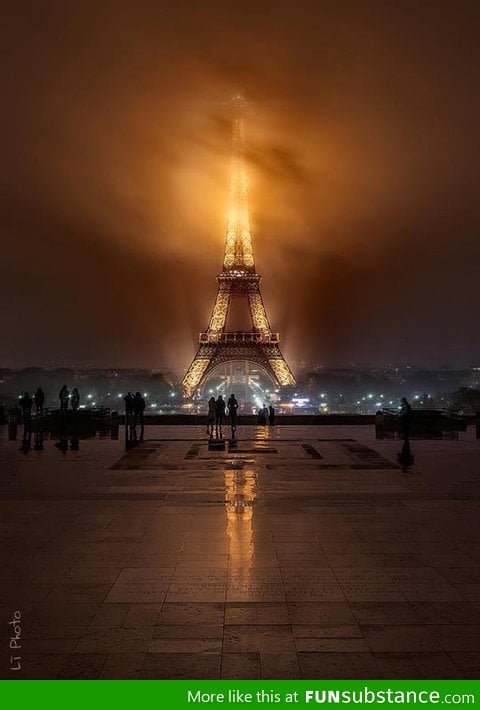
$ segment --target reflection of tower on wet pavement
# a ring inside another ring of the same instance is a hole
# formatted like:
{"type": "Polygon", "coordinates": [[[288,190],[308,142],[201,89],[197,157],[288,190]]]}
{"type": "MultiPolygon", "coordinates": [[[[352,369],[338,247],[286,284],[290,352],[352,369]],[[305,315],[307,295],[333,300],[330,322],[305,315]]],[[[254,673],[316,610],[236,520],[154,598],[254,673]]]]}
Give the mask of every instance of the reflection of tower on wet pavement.
{"type": "Polygon", "coordinates": [[[231,563],[230,572],[246,572],[250,569],[254,552],[254,532],[253,528],[254,514],[254,506],[257,496],[257,478],[254,469],[231,469],[227,467],[224,472],[226,506],[227,524],[227,534],[229,538],[229,551],[231,563]]]}

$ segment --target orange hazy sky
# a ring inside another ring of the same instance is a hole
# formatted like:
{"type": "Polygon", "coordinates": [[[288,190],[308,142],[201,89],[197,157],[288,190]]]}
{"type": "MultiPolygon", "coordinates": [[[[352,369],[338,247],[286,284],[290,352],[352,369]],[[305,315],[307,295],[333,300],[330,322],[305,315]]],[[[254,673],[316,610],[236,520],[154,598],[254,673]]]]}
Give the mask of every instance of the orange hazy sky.
{"type": "Polygon", "coordinates": [[[271,2],[267,3],[189,2],[94,2],[18,2],[5,7],[3,82],[6,104],[3,120],[1,365],[60,363],[160,367],[185,367],[194,353],[196,335],[206,327],[222,262],[229,163],[229,96],[240,89],[248,98],[248,157],[254,253],[272,326],[281,333],[284,352],[294,363],[331,364],[392,362],[425,365],[468,365],[480,360],[478,324],[479,202],[479,5],[472,2],[271,2]]]}

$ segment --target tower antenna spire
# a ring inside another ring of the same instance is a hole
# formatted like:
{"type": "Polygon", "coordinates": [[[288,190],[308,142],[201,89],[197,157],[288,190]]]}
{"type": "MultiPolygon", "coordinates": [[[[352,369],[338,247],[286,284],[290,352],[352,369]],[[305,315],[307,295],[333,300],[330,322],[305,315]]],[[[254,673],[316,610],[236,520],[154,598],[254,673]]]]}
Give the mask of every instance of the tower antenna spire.
{"type": "Polygon", "coordinates": [[[245,150],[245,113],[246,101],[242,95],[236,93],[232,98],[233,109],[232,134],[232,144],[230,174],[230,184],[227,217],[225,253],[224,260],[224,270],[228,270],[233,268],[255,270],[253,253],[248,196],[248,181],[245,150]]]}

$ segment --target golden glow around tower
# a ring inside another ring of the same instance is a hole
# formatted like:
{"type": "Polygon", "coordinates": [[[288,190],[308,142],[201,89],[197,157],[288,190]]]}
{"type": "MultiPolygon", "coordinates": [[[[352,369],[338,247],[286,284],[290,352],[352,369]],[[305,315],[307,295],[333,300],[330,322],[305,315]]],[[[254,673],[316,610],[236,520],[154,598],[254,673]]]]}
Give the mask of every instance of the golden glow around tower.
{"type": "Polygon", "coordinates": [[[234,360],[243,360],[259,363],[279,385],[295,385],[295,379],[280,350],[278,333],[272,332],[260,291],[261,276],[256,272],[254,261],[248,202],[248,186],[245,153],[245,121],[244,114],[245,100],[236,95],[233,99],[234,107],[231,168],[225,251],[222,272],[217,276],[218,288],[217,296],[207,330],[199,334],[199,344],[197,352],[183,379],[184,395],[190,397],[216,366],[234,360]],[[233,298],[246,298],[251,318],[251,332],[229,331],[226,326],[231,302],[233,298]]]}
{"type": "MultiPolygon", "coordinates": [[[[234,118],[229,199],[227,218],[226,243],[224,262],[224,270],[239,268],[254,269],[254,264],[249,212],[248,203],[248,182],[245,155],[245,119],[240,111],[234,118]]],[[[237,107],[241,108],[241,98],[234,98],[237,107]]]]}

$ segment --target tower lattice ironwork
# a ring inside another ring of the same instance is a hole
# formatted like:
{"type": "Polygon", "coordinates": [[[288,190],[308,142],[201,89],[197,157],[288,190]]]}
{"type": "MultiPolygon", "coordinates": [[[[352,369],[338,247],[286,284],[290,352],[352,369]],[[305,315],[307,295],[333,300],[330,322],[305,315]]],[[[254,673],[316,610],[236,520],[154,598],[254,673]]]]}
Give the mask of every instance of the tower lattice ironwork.
{"type": "Polygon", "coordinates": [[[245,129],[244,100],[238,96],[233,98],[234,106],[233,131],[229,203],[227,219],[225,252],[222,272],[217,276],[218,292],[207,330],[200,333],[198,350],[183,380],[184,394],[190,397],[216,366],[234,360],[244,360],[253,362],[264,368],[279,386],[294,385],[296,380],[280,350],[278,333],[272,332],[260,291],[261,276],[256,272],[253,253],[248,201],[248,189],[245,152],[245,129]],[[227,330],[227,321],[230,303],[233,298],[247,299],[252,325],[250,332],[227,330]]]}

